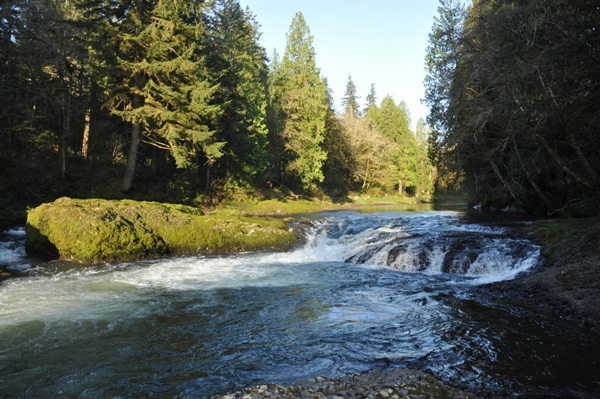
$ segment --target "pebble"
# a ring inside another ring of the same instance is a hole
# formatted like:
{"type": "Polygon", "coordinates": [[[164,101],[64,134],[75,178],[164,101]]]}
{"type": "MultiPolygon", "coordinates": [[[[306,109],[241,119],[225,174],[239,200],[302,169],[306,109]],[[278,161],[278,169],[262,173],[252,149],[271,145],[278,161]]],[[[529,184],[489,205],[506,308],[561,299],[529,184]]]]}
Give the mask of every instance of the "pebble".
{"type": "Polygon", "coordinates": [[[394,369],[390,370],[373,370],[359,374],[355,374],[338,378],[318,377],[301,381],[291,385],[265,384],[221,396],[212,396],[211,399],[232,399],[236,398],[251,399],[266,399],[270,398],[289,399],[389,399],[433,399],[437,398],[458,399],[474,399],[475,396],[446,385],[429,375],[417,370],[401,369],[394,369]]]}

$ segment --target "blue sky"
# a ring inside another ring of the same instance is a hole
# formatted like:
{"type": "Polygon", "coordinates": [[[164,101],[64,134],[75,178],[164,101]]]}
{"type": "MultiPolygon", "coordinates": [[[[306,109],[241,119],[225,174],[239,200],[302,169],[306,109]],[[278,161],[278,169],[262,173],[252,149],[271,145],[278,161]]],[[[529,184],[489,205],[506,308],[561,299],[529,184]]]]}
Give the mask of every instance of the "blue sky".
{"type": "Polygon", "coordinates": [[[261,25],[262,43],[270,57],[276,47],[281,56],[285,50],[286,36],[291,22],[296,12],[302,12],[314,38],[317,65],[321,68],[321,75],[326,77],[333,92],[335,103],[339,110],[349,74],[357,86],[359,101],[363,105],[371,84],[374,83],[379,103],[388,93],[398,103],[401,99],[406,102],[411,113],[413,128],[418,119],[427,115],[427,108],[419,102],[423,96],[424,60],[430,30],[439,5],[438,0],[278,0],[239,0],[243,7],[248,6],[261,25]]]}

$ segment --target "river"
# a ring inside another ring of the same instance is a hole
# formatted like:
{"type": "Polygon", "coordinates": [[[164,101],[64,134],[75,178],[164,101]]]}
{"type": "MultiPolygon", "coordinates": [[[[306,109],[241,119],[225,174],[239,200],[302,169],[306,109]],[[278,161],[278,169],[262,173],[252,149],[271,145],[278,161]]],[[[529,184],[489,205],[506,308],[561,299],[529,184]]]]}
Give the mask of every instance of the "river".
{"type": "Polygon", "coordinates": [[[600,398],[599,338],[566,320],[551,318],[521,309],[508,299],[498,302],[471,287],[511,278],[540,262],[539,248],[518,233],[525,222],[521,216],[478,213],[459,208],[443,210],[415,211],[376,208],[363,211],[345,211],[316,214],[297,219],[307,238],[302,246],[290,252],[186,257],[82,267],[56,262],[45,264],[24,255],[22,228],[5,233],[0,244],[0,261],[24,275],[0,282],[0,398],[91,398],[164,397],[203,398],[266,382],[287,383],[314,376],[337,376],[379,368],[417,368],[430,373],[448,383],[485,396],[600,398]]]}

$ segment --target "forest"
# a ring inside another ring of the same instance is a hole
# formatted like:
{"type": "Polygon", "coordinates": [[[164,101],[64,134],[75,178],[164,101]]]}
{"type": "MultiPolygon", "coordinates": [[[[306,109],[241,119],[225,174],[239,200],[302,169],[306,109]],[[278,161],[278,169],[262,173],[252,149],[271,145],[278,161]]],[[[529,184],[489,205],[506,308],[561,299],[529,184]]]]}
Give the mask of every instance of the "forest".
{"type": "Polygon", "coordinates": [[[358,102],[356,87],[349,75],[342,111],[334,109],[332,94],[317,65],[312,34],[302,14],[297,12],[290,26],[283,56],[275,52],[269,57],[260,43],[260,26],[250,10],[242,8],[237,0],[196,1],[188,0],[20,0],[0,5],[0,96],[2,100],[0,132],[0,193],[0,214],[7,224],[23,218],[25,204],[31,207],[64,196],[79,198],[127,198],[199,205],[281,196],[324,198],[335,201],[346,201],[349,192],[422,196],[432,195],[436,174],[427,154],[428,127],[421,119],[412,132],[410,114],[404,102],[395,103],[388,95],[379,104],[374,85],[363,107],[358,102]]]}
{"type": "Polygon", "coordinates": [[[264,198],[301,196],[346,202],[350,193],[375,196],[394,195],[429,199],[438,190],[468,190],[470,204],[492,209],[512,208],[550,216],[588,216],[600,213],[600,8],[595,0],[474,0],[469,8],[455,0],[441,0],[430,36],[425,61],[424,103],[431,109],[427,121],[419,120],[414,130],[407,105],[386,95],[379,101],[373,84],[364,104],[359,104],[355,84],[349,75],[341,110],[335,109],[331,91],[318,66],[310,28],[300,12],[291,21],[284,52],[269,54],[260,44],[261,31],[257,16],[234,0],[18,0],[0,3],[0,227],[24,221],[26,208],[61,197],[151,200],[200,206],[264,198]]]}
{"type": "Polygon", "coordinates": [[[446,171],[458,173],[470,195],[471,203],[480,203],[483,208],[517,207],[533,213],[557,217],[597,216],[600,211],[600,4],[593,0],[475,0],[467,9],[455,0],[444,0],[441,5],[431,33],[426,62],[427,70],[425,102],[431,107],[428,122],[434,128],[430,138],[430,156],[442,176],[446,171]]]}

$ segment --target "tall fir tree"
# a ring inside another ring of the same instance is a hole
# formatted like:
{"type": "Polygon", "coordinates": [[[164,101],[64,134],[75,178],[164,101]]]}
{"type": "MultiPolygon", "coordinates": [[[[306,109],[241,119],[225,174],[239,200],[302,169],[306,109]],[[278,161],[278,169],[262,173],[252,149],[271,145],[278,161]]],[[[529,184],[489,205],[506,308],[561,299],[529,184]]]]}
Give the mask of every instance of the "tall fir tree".
{"type": "Polygon", "coordinates": [[[349,74],[345,93],[342,99],[342,107],[344,107],[344,115],[356,117],[360,116],[358,101],[359,97],[357,97],[356,86],[353,81],[351,76],[349,74]]]}
{"type": "Polygon", "coordinates": [[[292,21],[287,38],[286,48],[278,73],[278,81],[276,85],[280,86],[281,94],[281,107],[283,116],[281,133],[284,143],[287,157],[286,168],[289,180],[298,179],[304,189],[312,189],[316,187],[316,183],[322,182],[324,178],[322,168],[327,156],[321,144],[325,140],[327,116],[329,108],[329,97],[326,83],[320,75],[320,70],[316,65],[313,38],[302,14],[298,12],[292,21]]]}
{"type": "Polygon", "coordinates": [[[462,33],[465,11],[459,0],[439,0],[438,14],[434,19],[434,23],[429,38],[429,42],[425,59],[426,75],[424,82],[425,88],[425,96],[423,101],[430,109],[426,122],[433,128],[429,138],[428,154],[434,165],[438,163],[438,157],[440,136],[448,129],[451,117],[447,112],[449,105],[453,76],[459,57],[459,41],[462,33]]]}
{"type": "Polygon", "coordinates": [[[127,171],[122,190],[127,191],[131,185],[130,174],[135,166],[136,156],[133,152],[142,133],[147,143],[169,151],[179,167],[189,167],[197,155],[203,155],[209,165],[221,156],[222,143],[214,139],[214,132],[209,127],[210,122],[218,115],[219,107],[209,103],[216,89],[208,80],[201,50],[206,38],[203,22],[204,4],[185,0],[159,0],[150,12],[142,8],[136,10],[134,33],[125,34],[121,47],[122,52],[131,53],[127,59],[121,59],[120,65],[124,73],[124,94],[122,102],[112,101],[112,112],[133,125],[127,171]]]}
{"type": "Polygon", "coordinates": [[[260,34],[258,30],[258,25],[250,11],[242,9],[238,0],[217,0],[214,5],[210,20],[210,42],[208,62],[218,86],[215,95],[215,101],[221,105],[223,111],[219,119],[216,136],[218,140],[225,143],[222,151],[224,155],[217,163],[221,173],[229,180],[234,180],[239,183],[252,184],[265,180],[268,166],[271,160],[267,147],[268,142],[267,115],[267,58],[264,48],[259,45],[260,34]]]}
{"type": "Polygon", "coordinates": [[[364,116],[365,115],[370,111],[368,110],[373,109],[377,107],[377,96],[374,83],[370,84],[370,89],[369,93],[366,98],[366,102],[365,107],[363,111],[364,116]]]}
{"type": "Polygon", "coordinates": [[[406,105],[402,102],[397,106],[389,95],[383,99],[380,108],[371,108],[368,117],[374,121],[382,135],[392,141],[397,145],[394,156],[397,173],[394,175],[390,174],[390,178],[394,180],[399,194],[403,196],[405,188],[416,186],[416,169],[417,147],[416,139],[410,128],[410,118],[407,112],[406,105]]]}
{"type": "Polygon", "coordinates": [[[278,185],[282,183],[284,178],[285,164],[285,148],[282,131],[285,118],[282,106],[283,81],[281,65],[281,59],[277,49],[274,49],[269,66],[269,70],[267,84],[267,121],[269,145],[268,147],[271,155],[270,175],[270,182],[278,185]]]}

